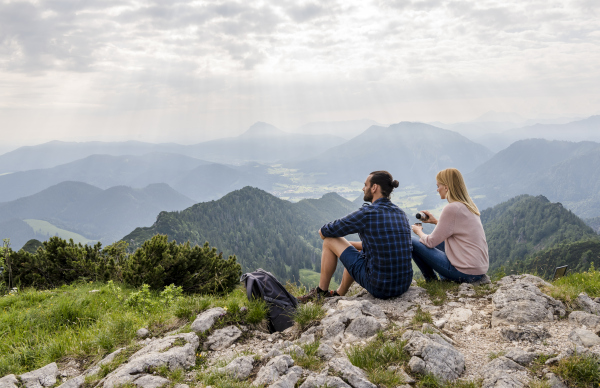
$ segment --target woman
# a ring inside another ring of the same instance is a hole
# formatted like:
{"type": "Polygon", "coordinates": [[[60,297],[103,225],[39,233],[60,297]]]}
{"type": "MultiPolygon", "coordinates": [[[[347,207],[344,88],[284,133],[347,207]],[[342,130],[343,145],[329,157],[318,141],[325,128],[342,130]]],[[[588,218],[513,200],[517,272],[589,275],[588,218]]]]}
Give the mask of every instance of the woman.
{"type": "Polygon", "coordinates": [[[478,209],[468,194],[462,175],[458,170],[451,168],[439,172],[436,177],[437,189],[441,199],[447,199],[449,204],[445,206],[438,221],[429,211],[423,211],[429,218],[423,222],[437,225],[430,235],[423,233],[422,226],[413,225],[412,230],[418,237],[412,237],[413,251],[412,256],[414,261],[427,281],[438,280],[437,273],[442,280],[449,280],[462,283],[470,283],[482,280],[487,272],[489,265],[488,248],[478,209]]]}

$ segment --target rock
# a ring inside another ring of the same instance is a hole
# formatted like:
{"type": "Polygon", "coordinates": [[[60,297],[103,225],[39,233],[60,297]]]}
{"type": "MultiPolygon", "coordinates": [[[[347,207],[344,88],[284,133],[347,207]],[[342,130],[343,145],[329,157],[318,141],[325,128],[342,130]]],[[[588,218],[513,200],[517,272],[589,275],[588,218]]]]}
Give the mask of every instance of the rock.
{"type": "Polygon", "coordinates": [[[280,379],[280,376],[284,375],[288,370],[294,363],[293,359],[288,355],[281,355],[273,358],[264,366],[260,369],[255,380],[252,385],[256,386],[265,385],[269,385],[280,379]]]}
{"type": "Polygon", "coordinates": [[[372,316],[362,316],[352,321],[345,331],[345,334],[349,334],[354,336],[358,338],[367,338],[372,336],[382,329],[382,325],[372,316]]]}
{"type": "Polygon", "coordinates": [[[89,369],[85,372],[85,376],[91,376],[96,374],[101,371],[101,366],[109,363],[113,361],[116,356],[122,352],[125,348],[119,348],[105,357],[94,366],[89,369]]]}
{"type": "Polygon", "coordinates": [[[575,343],[575,344],[584,346],[587,348],[597,345],[600,345],[600,338],[594,333],[588,330],[577,328],[569,333],[569,339],[575,343]]]}
{"type": "Polygon", "coordinates": [[[221,316],[226,314],[226,311],[222,308],[216,307],[205,311],[197,316],[191,326],[191,330],[197,333],[201,333],[211,329],[217,319],[221,316]]]}
{"type": "Polygon", "coordinates": [[[335,356],[335,351],[332,347],[325,343],[320,343],[320,344],[317,350],[317,355],[322,358],[326,360],[328,360],[335,356]]]}
{"type": "Polygon", "coordinates": [[[572,311],[569,316],[569,321],[570,321],[579,325],[584,325],[590,330],[596,333],[600,332],[600,316],[581,311],[572,311]]]}
{"type": "Polygon", "coordinates": [[[443,340],[439,335],[435,334],[426,335],[417,331],[408,330],[402,336],[402,340],[406,340],[405,350],[412,356],[416,356],[424,360],[426,373],[430,373],[443,380],[455,380],[462,374],[465,368],[465,363],[464,356],[450,344],[443,340]]]}
{"type": "Polygon", "coordinates": [[[150,331],[146,328],[139,328],[141,329],[137,330],[136,335],[137,337],[142,339],[146,338],[150,336],[150,331]]]}
{"type": "Polygon", "coordinates": [[[29,372],[23,374],[19,376],[21,381],[26,388],[34,388],[49,387],[55,385],[57,381],[58,368],[56,363],[51,363],[39,369],[29,372]]]}
{"type": "Polygon", "coordinates": [[[591,299],[586,293],[580,293],[576,300],[577,304],[584,310],[589,313],[595,314],[596,315],[600,314],[600,304],[591,299]]]}
{"type": "Polygon", "coordinates": [[[507,374],[504,370],[499,372],[495,372],[485,378],[482,383],[482,388],[521,388],[525,387],[527,383],[527,379],[521,376],[511,374],[507,374]]]}
{"type": "Polygon", "coordinates": [[[527,283],[532,284],[537,286],[552,287],[552,285],[541,278],[533,275],[527,274],[520,275],[512,275],[506,276],[498,281],[497,282],[498,285],[509,285],[517,283],[527,283]]]}
{"type": "Polygon", "coordinates": [[[151,368],[157,368],[165,366],[172,370],[180,368],[185,370],[195,365],[196,355],[196,351],[199,345],[199,341],[198,336],[194,333],[183,333],[154,340],[130,357],[128,362],[122,365],[106,376],[103,382],[103,388],[112,388],[129,383],[136,384],[137,380],[145,376],[147,371],[151,368]],[[175,346],[175,342],[183,341],[185,342],[183,345],[175,346]]]}
{"type": "Polygon", "coordinates": [[[189,388],[189,385],[185,384],[176,384],[172,387],[175,388],[189,388]]]}
{"type": "Polygon", "coordinates": [[[297,382],[302,375],[302,367],[294,366],[287,371],[287,373],[274,383],[269,386],[269,388],[295,388],[297,382]]]}
{"type": "Polygon", "coordinates": [[[207,339],[204,344],[204,349],[217,350],[222,350],[228,347],[236,341],[242,334],[241,330],[235,326],[230,326],[214,331],[207,339]]]}
{"type": "Polygon", "coordinates": [[[17,388],[18,380],[14,374],[10,374],[0,378],[0,388],[17,388]]]}
{"type": "Polygon", "coordinates": [[[492,327],[515,324],[525,324],[535,322],[549,322],[553,321],[555,315],[564,316],[566,312],[564,305],[560,302],[542,293],[534,284],[526,282],[516,282],[501,286],[494,294],[492,298],[494,309],[492,316],[492,327]]]}
{"type": "Polygon", "coordinates": [[[461,283],[459,287],[458,296],[461,297],[468,297],[476,295],[473,285],[466,283],[461,283]]]}
{"type": "Polygon", "coordinates": [[[505,357],[514,361],[521,365],[528,365],[538,356],[537,353],[531,352],[526,352],[525,350],[518,348],[511,348],[505,355],[505,357]]]}
{"type": "Polygon", "coordinates": [[[427,372],[427,367],[425,362],[421,359],[415,356],[413,356],[409,361],[408,366],[410,370],[414,373],[419,374],[426,374],[427,372]]]}
{"type": "Polygon", "coordinates": [[[507,327],[504,327],[500,330],[503,337],[510,341],[527,341],[531,342],[542,341],[550,336],[546,328],[541,327],[529,326],[511,326],[507,327]]]}
{"type": "Polygon", "coordinates": [[[159,388],[169,383],[169,380],[165,378],[160,376],[148,375],[144,375],[134,381],[134,384],[139,387],[146,388],[159,388]]]}
{"type": "Polygon", "coordinates": [[[513,361],[503,356],[500,356],[487,364],[483,367],[480,373],[484,379],[482,387],[491,388],[491,387],[500,388],[519,388],[524,387],[527,382],[526,375],[521,376],[516,373],[526,371],[527,369],[513,361]]]}
{"type": "Polygon", "coordinates": [[[315,342],[315,334],[309,334],[303,333],[299,339],[298,338],[298,343],[303,344],[310,344],[315,342]]]}
{"type": "Polygon", "coordinates": [[[342,358],[333,358],[329,363],[329,367],[333,369],[337,373],[341,374],[342,378],[346,380],[352,387],[357,388],[376,388],[376,385],[373,384],[367,379],[366,374],[363,370],[351,364],[349,360],[342,358]]]}
{"type": "Polygon", "coordinates": [[[456,308],[452,313],[452,314],[448,320],[448,323],[462,323],[468,321],[473,314],[473,313],[470,309],[462,308],[456,308]]]}
{"type": "Polygon", "coordinates": [[[332,339],[343,333],[346,328],[345,324],[342,320],[338,320],[326,326],[323,335],[323,340],[332,339]]]}
{"type": "Polygon", "coordinates": [[[324,373],[318,374],[313,374],[308,377],[305,381],[299,388],[320,388],[325,386],[329,388],[352,388],[350,385],[346,384],[343,380],[338,377],[328,376],[326,370],[324,373]]]}
{"type": "Polygon", "coordinates": [[[85,381],[85,377],[84,375],[80,375],[61,384],[58,388],[79,388],[83,385],[85,381]]]}
{"type": "Polygon", "coordinates": [[[443,319],[435,320],[433,323],[437,328],[442,329],[448,321],[447,319],[441,318],[443,319]]]}
{"type": "Polygon", "coordinates": [[[554,373],[547,373],[545,376],[547,380],[548,384],[550,388],[567,388],[567,384],[566,386],[554,373]]]}
{"type": "Polygon", "coordinates": [[[218,372],[226,374],[235,379],[240,380],[245,380],[251,373],[253,369],[254,357],[250,356],[242,356],[233,360],[226,366],[222,368],[217,368],[218,372]]]}

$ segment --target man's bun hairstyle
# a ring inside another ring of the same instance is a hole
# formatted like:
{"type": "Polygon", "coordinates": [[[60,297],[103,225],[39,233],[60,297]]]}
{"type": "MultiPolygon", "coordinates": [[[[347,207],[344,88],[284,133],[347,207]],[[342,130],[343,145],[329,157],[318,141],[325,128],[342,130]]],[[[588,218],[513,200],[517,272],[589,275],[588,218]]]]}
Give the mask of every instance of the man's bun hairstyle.
{"type": "Polygon", "coordinates": [[[370,181],[371,185],[376,184],[381,187],[381,191],[383,196],[389,198],[389,197],[394,189],[395,188],[399,187],[399,182],[393,179],[392,175],[389,172],[381,170],[382,171],[375,171],[369,174],[371,175],[370,181]]]}

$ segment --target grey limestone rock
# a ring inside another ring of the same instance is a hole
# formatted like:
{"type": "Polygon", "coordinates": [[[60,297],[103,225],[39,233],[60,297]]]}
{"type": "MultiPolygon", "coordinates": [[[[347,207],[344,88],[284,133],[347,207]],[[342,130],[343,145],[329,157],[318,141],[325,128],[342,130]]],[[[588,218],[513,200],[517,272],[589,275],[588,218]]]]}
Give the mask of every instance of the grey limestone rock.
{"type": "Polygon", "coordinates": [[[58,368],[56,363],[51,363],[39,369],[29,372],[25,373],[20,376],[21,381],[26,388],[34,388],[49,387],[55,385],[57,381],[58,368]]]}
{"type": "Polygon", "coordinates": [[[545,376],[550,387],[551,388],[567,388],[567,385],[563,382],[553,373],[547,373],[545,376]]]}
{"type": "Polygon", "coordinates": [[[484,366],[480,373],[484,380],[482,386],[486,388],[519,388],[524,387],[527,382],[527,378],[523,375],[517,373],[526,371],[526,368],[503,356],[501,356],[493,360],[484,366]]]}
{"type": "Polygon", "coordinates": [[[574,311],[569,314],[569,321],[577,324],[581,326],[583,325],[590,330],[596,333],[600,332],[600,316],[592,314],[587,312],[581,311],[574,311]]]}
{"type": "Polygon", "coordinates": [[[313,374],[309,376],[299,388],[320,388],[325,386],[329,388],[351,388],[351,386],[346,383],[338,377],[330,376],[327,375],[327,372],[319,374],[313,374]]]}
{"type": "Polygon", "coordinates": [[[80,375],[61,384],[58,388],[79,388],[83,385],[85,381],[85,377],[84,375],[80,375]]]}
{"type": "Polygon", "coordinates": [[[320,343],[318,348],[317,351],[317,355],[322,358],[326,360],[328,360],[335,356],[335,351],[332,347],[325,343],[320,343]]]}
{"type": "Polygon", "coordinates": [[[298,343],[303,344],[310,344],[315,342],[315,334],[313,333],[309,334],[303,333],[299,339],[298,338],[298,343]]]}
{"type": "Polygon", "coordinates": [[[345,334],[349,334],[354,336],[358,338],[367,338],[377,334],[378,331],[382,329],[382,325],[380,324],[378,320],[371,316],[363,316],[356,319],[354,319],[346,329],[345,334]]]}
{"type": "Polygon", "coordinates": [[[122,352],[125,348],[119,348],[105,357],[94,366],[89,369],[85,372],[85,376],[91,376],[96,374],[100,372],[101,366],[109,363],[113,361],[116,356],[122,352]]]}
{"type": "Polygon", "coordinates": [[[226,366],[222,368],[218,368],[218,372],[226,374],[238,380],[245,380],[249,376],[253,369],[254,357],[250,356],[241,356],[233,360],[226,366]]]}
{"type": "Polygon", "coordinates": [[[505,357],[514,361],[521,365],[528,365],[538,356],[537,353],[532,352],[528,352],[522,349],[518,348],[513,348],[508,350],[508,351],[505,355],[505,357]]]}
{"type": "Polygon", "coordinates": [[[344,358],[333,358],[329,363],[330,368],[341,375],[352,387],[357,388],[376,388],[376,385],[373,384],[367,379],[366,374],[363,370],[351,364],[350,361],[344,358]]]}
{"type": "Polygon", "coordinates": [[[326,339],[325,340],[334,338],[339,335],[343,333],[346,328],[346,326],[342,320],[337,320],[328,325],[326,325],[323,334],[323,339],[326,339]]]}
{"type": "Polygon", "coordinates": [[[293,359],[288,355],[281,355],[273,358],[264,366],[260,369],[255,380],[251,385],[258,386],[263,385],[267,386],[279,380],[280,376],[286,374],[288,370],[294,363],[293,359]]]}
{"type": "Polygon", "coordinates": [[[159,388],[169,383],[169,380],[165,378],[160,376],[148,375],[144,375],[134,381],[134,384],[139,387],[146,388],[159,388]]]}
{"type": "Polygon", "coordinates": [[[450,344],[443,340],[439,335],[435,334],[426,335],[417,331],[408,330],[403,334],[402,339],[407,341],[405,348],[410,355],[418,357],[424,361],[426,373],[430,373],[443,380],[455,380],[464,372],[465,366],[465,360],[463,355],[450,344]]]}
{"type": "Polygon", "coordinates": [[[216,307],[205,311],[197,316],[191,326],[191,330],[198,333],[198,332],[202,333],[210,329],[214,324],[217,319],[221,316],[226,314],[226,311],[222,308],[216,307]]]}
{"type": "Polygon", "coordinates": [[[517,281],[500,287],[493,295],[492,299],[494,308],[492,315],[492,327],[515,324],[524,324],[536,322],[550,322],[554,320],[554,315],[564,316],[566,312],[565,307],[562,303],[542,293],[537,286],[532,283],[521,281],[517,281]]]}
{"type": "Polygon", "coordinates": [[[600,345],[600,338],[594,333],[588,330],[583,329],[579,328],[575,328],[569,335],[569,339],[578,345],[584,346],[587,348],[597,345],[600,345]]]}
{"type": "Polygon", "coordinates": [[[180,368],[185,370],[195,365],[196,351],[199,345],[199,341],[198,336],[194,333],[185,333],[165,337],[151,342],[143,348],[131,356],[128,362],[122,365],[105,377],[103,384],[103,388],[111,388],[128,383],[135,384],[138,379],[143,377],[150,368],[156,368],[165,366],[172,370],[180,368]],[[178,346],[174,346],[175,342],[179,340],[184,340],[185,344],[178,346]]]}
{"type": "Polygon", "coordinates": [[[538,286],[552,287],[552,285],[541,278],[533,275],[527,274],[520,275],[510,275],[503,278],[496,282],[499,285],[508,285],[518,283],[529,283],[538,286]]]}
{"type": "Polygon", "coordinates": [[[146,328],[141,328],[137,330],[136,335],[138,338],[142,338],[142,339],[146,338],[150,335],[150,331],[146,328]]]}
{"type": "Polygon", "coordinates": [[[577,304],[584,310],[589,313],[593,314],[598,315],[600,314],[600,303],[598,303],[593,300],[585,293],[580,293],[576,300],[577,304]]]}
{"type": "Polygon", "coordinates": [[[269,388],[294,388],[297,382],[302,375],[302,368],[297,366],[289,368],[287,372],[278,380],[269,386],[269,388]]]}
{"type": "Polygon", "coordinates": [[[228,347],[232,344],[242,335],[242,331],[238,327],[234,326],[229,326],[222,329],[216,330],[208,337],[204,344],[204,349],[216,350],[220,350],[224,349],[228,347]]]}
{"type": "Polygon", "coordinates": [[[17,388],[18,380],[14,374],[10,374],[0,378],[0,388],[17,388]]]}
{"type": "Polygon", "coordinates": [[[527,341],[531,342],[542,341],[550,336],[547,329],[543,327],[532,326],[528,325],[524,326],[516,326],[512,325],[507,327],[502,327],[500,332],[503,337],[510,341],[527,341]]]}
{"type": "Polygon", "coordinates": [[[427,366],[425,362],[421,359],[419,357],[413,356],[409,361],[408,366],[413,373],[420,374],[426,374],[427,372],[427,366]]]}

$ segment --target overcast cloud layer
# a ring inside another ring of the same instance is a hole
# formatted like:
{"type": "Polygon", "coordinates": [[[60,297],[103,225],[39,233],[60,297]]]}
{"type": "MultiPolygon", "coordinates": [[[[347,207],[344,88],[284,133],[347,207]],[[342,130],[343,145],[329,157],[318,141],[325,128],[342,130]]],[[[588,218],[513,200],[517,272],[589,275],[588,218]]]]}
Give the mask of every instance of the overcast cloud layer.
{"type": "Polygon", "coordinates": [[[51,139],[130,139],[189,142],[239,133],[255,121],[266,121],[288,130],[310,121],[372,119],[386,123],[404,120],[439,121],[462,121],[491,110],[516,112],[526,117],[600,113],[600,96],[600,0],[505,0],[451,1],[355,0],[312,2],[279,0],[246,2],[226,1],[180,1],[44,0],[38,1],[0,1],[0,125],[4,142],[37,143],[51,139]]]}

